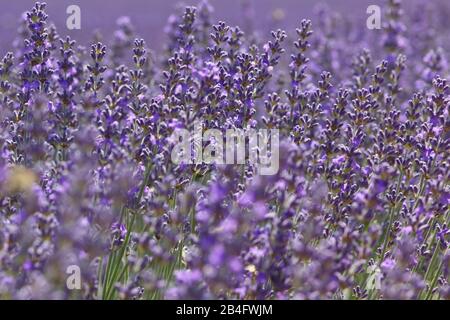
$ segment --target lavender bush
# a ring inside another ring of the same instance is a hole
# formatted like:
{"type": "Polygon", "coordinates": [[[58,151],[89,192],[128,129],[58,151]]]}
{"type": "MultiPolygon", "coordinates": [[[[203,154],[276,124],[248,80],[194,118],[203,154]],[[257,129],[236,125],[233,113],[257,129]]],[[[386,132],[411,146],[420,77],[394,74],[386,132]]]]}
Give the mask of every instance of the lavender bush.
{"type": "Polygon", "coordinates": [[[382,30],[368,30],[363,21],[344,20],[322,6],[317,12],[317,24],[301,19],[295,32],[275,30],[267,37],[257,30],[244,31],[213,19],[211,6],[205,1],[170,17],[164,52],[153,53],[135,33],[130,20],[122,17],[111,44],[106,45],[99,41],[86,48],[58,32],[45,15],[46,4],[38,3],[23,17],[13,51],[5,54],[0,63],[0,299],[449,299],[449,107],[448,26],[424,13],[444,10],[436,5],[416,3],[412,13],[404,14],[399,0],[389,0],[384,7],[382,30]],[[252,164],[173,164],[170,154],[176,141],[171,138],[176,128],[192,129],[196,120],[202,120],[205,128],[226,129],[273,128],[280,130],[280,166],[276,175],[257,175],[252,164]],[[67,269],[80,270],[80,287],[71,288],[67,269]]]}

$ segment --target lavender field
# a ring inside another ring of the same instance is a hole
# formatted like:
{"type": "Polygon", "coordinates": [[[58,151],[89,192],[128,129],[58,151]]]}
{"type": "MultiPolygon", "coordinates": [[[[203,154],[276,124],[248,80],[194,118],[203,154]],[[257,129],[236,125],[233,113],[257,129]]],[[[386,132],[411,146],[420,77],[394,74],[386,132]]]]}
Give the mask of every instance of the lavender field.
{"type": "Polygon", "coordinates": [[[1,3],[0,68],[0,299],[115,299],[374,300],[397,299],[450,300],[449,94],[450,8],[448,1],[324,1],[321,5],[313,1],[187,1],[187,6],[168,1],[77,1],[81,11],[81,29],[68,27],[66,9],[72,2],[51,0],[48,4],[31,1],[1,3]],[[371,5],[381,9],[379,21],[365,10],[371,5]]]}

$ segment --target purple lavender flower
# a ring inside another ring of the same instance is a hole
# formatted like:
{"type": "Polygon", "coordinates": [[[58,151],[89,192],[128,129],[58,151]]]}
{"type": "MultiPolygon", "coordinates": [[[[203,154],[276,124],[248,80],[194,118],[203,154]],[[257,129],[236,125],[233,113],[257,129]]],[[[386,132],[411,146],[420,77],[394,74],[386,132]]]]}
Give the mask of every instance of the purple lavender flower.
{"type": "Polygon", "coordinates": [[[45,12],[47,4],[37,3],[20,20],[17,39],[0,61],[0,299],[449,299],[449,140],[448,27],[438,19],[431,21],[420,13],[426,9],[433,14],[448,11],[445,7],[413,1],[407,8],[398,0],[387,0],[382,30],[365,30],[353,17],[344,17],[321,5],[309,19],[301,19],[297,30],[283,29],[282,15],[278,11],[276,31],[268,32],[249,19],[248,2],[242,29],[216,20],[212,6],[205,0],[196,7],[180,8],[169,18],[164,49],[152,51],[154,43],[144,41],[129,17],[119,18],[111,42],[97,34],[94,43],[86,48],[56,29],[45,12]],[[275,174],[263,177],[249,161],[251,153],[261,154],[264,149],[247,147],[250,138],[243,136],[244,152],[237,164],[173,163],[170,156],[177,142],[172,135],[180,129],[195,131],[200,121],[203,125],[189,140],[191,155],[200,158],[201,151],[221,144],[197,137],[210,128],[223,135],[229,131],[279,129],[279,171],[275,174]],[[67,284],[67,268],[75,266],[81,271],[81,290],[72,290],[67,284]]]}

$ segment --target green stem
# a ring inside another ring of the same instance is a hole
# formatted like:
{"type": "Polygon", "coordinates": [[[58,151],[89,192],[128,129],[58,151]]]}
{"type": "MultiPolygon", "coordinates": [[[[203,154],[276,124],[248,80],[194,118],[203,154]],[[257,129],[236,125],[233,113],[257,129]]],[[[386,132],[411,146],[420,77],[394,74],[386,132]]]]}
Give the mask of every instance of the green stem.
{"type": "MultiPolygon", "coordinates": [[[[107,268],[107,272],[106,276],[107,282],[105,286],[105,290],[103,293],[103,299],[108,299],[113,298],[115,292],[114,288],[114,284],[117,282],[117,278],[119,274],[120,265],[129,244],[130,239],[137,213],[138,212],[134,212],[132,214],[131,220],[127,227],[127,233],[124,242],[119,250],[119,255],[117,256],[115,255],[116,251],[112,251],[108,260],[108,264],[111,268],[107,268]]],[[[140,187],[136,200],[135,205],[135,211],[137,208],[142,198],[145,188],[148,184],[152,166],[152,162],[148,160],[145,170],[144,176],[144,180],[140,187]]],[[[123,219],[129,212],[124,205],[121,211],[121,216],[120,220],[122,221],[123,219]]]]}
{"type": "MultiPolygon", "coordinates": [[[[389,244],[390,232],[393,224],[394,218],[398,213],[401,207],[397,202],[398,199],[396,199],[396,200],[393,207],[391,207],[389,214],[389,222],[388,227],[386,230],[383,247],[382,252],[378,265],[380,265],[384,259],[384,256],[387,250],[388,242],[389,244]],[[396,206],[398,206],[398,209],[396,209],[396,206]]],[[[398,198],[399,192],[400,186],[403,175],[403,171],[400,171],[399,177],[397,183],[396,191],[396,195],[398,198]]]]}
{"type": "MultiPolygon", "coordinates": [[[[437,243],[431,259],[424,277],[424,279],[426,282],[429,276],[432,271],[431,271],[433,266],[434,266],[436,259],[438,255],[439,249],[439,244],[437,243]]],[[[433,287],[433,285],[431,285],[429,290],[432,291],[433,287]]],[[[420,297],[422,296],[422,292],[419,296],[420,297]]]]}

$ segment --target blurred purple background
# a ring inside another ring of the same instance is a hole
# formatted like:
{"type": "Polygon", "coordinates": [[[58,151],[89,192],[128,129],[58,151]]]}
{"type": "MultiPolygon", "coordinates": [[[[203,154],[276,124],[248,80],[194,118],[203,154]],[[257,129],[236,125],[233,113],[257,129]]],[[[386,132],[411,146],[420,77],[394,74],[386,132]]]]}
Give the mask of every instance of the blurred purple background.
{"type": "MultiPolygon", "coordinates": [[[[109,40],[116,27],[116,20],[121,16],[129,16],[139,36],[145,39],[149,47],[155,50],[160,49],[164,40],[164,27],[170,14],[174,13],[178,3],[193,5],[200,3],[196,0],[186,0],[181,2],[177,0],[116,0],[112,1],[102,0],[46,0],[49,17],[49,21],[54,22],[60,35],[69,35],[80,43],[85,45],[92,40],[94,30],[100,31],[106,40],[109,40]],[[81,30],[67,30],[66,25],[66,8],[72,4],[80,5],[81,11],[81,30]]],[[[371,4],[383,4],[384,0],[233,0],[209,0],[210,4],[214,7],[213,24],[222,19],[231,25],[238,25],[245,28],[249,23],[246,13],[254,17],[255,28],[265,31],[275,28],[282,27],[291,30],[297,26],[302,18],[312,18],[313,11],[318,3],[322,3],[353,20],[366,19],[366,7],[371,4]],[[280,22],[276,23],[274,17],[283,18],[280,22]],[[244,10],[246,2],[251,10],[244,10]]],[[[30,9],[35,1],[29,0],[0,0],[1,7],[0,18],[0,54],[4,53],[11,48],[13,39],[16,35],[19,17],[24,12],[30,9]]]]}

